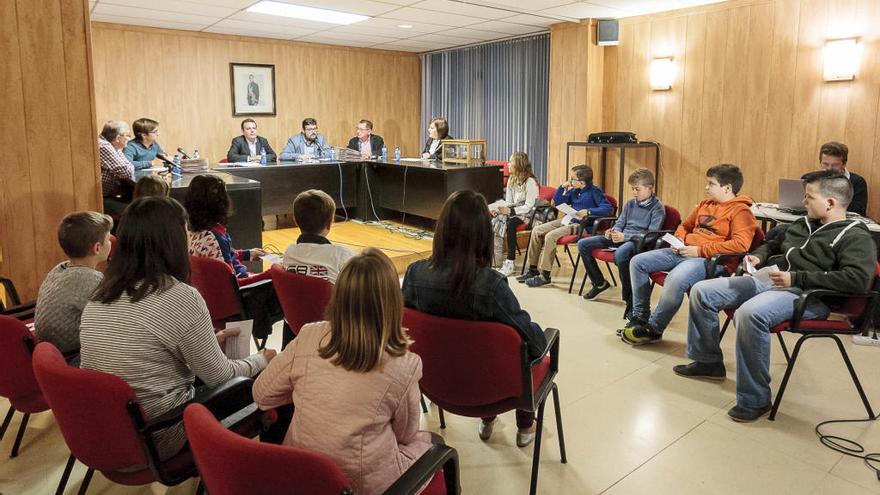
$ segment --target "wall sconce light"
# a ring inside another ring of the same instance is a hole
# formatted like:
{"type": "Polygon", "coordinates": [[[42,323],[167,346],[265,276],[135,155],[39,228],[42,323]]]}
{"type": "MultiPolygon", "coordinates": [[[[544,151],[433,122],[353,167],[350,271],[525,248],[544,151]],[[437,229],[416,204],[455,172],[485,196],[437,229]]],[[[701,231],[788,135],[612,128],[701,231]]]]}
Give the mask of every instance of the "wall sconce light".
{"type": "Polygon", "coordinates": [[[861,52],[861,47],[856,38],[832,40],[826,42],[824,49],[824,81],[849,81],[853,80],[858,69],[861,52]]]}
{"type": "Polygon", "coordinates": [[[674,67],[673,60],[670,56],[665,58],[656,58],[652,60],[650,70],[650,81],[652,90],[670,90],[671,88],[674,77],[674,67]]]}

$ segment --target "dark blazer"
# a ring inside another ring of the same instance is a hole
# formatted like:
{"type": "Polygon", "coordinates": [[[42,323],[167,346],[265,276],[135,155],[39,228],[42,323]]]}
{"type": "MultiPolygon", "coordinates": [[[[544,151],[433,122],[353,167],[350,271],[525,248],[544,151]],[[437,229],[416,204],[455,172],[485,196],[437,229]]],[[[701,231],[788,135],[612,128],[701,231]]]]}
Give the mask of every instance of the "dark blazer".
{"type": "Polygon", "coordinates": [[[853,187],[853,197],[851,202],[847,209],[850,212],[854,212],[865,217],[867,208],[868,198],[867,184],[865,179],[861,176],[851,171],[849,179],[853,187]]]}
{"type": "MultiPolygon", "coordinates": [[[[384,141],[382,137],[375,134],[371,134],[370,138],[371,150],[371,156],[380,156],[382,148],[384,145],[384,141]]],[[[357,135],[356,137],[351,138],[349,142],[347,147],[352,150],[358,151],[360,150],[359,141],[357,135]]]]}
{"type": "MultiPolygon", "coordinates": [[[[250,151],[246,139],[242,134],[233,138],[230,148],[227,153],[227,160],[230,162],[246,162],[250,154],[250,151]]],[[[257,155],[260,155],[262,150],[266,149],[267,161],[272,164],[278,160],[276,154],[269,144],[266,138],[257,135],[256,150],[257,155]]]]}
{"type": "MultiPolygon", "coordinates": [[[[442,160],[442,146],[438,146],[436,152],[431,155],[429,159],[436,160],[442,160]]],[[[432,145],[433,139],[429,137],[426,142],[422,153],[429,153],[431,145],[432,145]]],[[[444,139],[454,139],[452,136],[448,135],[440,141],[444,139]]]]}

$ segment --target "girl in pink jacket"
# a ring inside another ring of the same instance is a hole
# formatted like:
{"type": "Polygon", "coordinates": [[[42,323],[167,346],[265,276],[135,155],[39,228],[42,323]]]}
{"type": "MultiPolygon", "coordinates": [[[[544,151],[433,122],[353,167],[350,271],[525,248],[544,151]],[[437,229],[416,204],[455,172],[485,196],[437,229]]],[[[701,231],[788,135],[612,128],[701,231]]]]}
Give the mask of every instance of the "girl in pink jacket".
{"type": "Polygon", "coordinates": [[[388,257],[376,249],[368,249],[347,263],[338,277],[327,311],[328,320],[304,325],[298,335],[256,380],[253,390],[255,402],[264,410],[293,402],[296,410],[283,444],[320,452],[333,459],[346,475],[358,494],[380,494],[402,475],[431,445],[431,433],[419,431],[419,381],[422,375],[421,358],[407,350],[410,341],[401,325],[403,305],[396,270],[388,257]]]}

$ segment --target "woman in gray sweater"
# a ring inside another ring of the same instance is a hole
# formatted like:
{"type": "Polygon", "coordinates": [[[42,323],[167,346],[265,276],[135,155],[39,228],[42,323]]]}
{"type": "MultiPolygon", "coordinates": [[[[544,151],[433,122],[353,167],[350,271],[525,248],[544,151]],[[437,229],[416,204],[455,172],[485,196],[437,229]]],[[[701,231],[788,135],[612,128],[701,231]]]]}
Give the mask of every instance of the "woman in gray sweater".
{"type": "MultiPolygon", "coordinates": [[[[209,387],[220,385],[235,376],[256,376],[275,355],[275,350],[266,350],[239,360],[228,359],[221,350],[204,300],[194,288],[186,284],[190,275],[184,209],[178,202],[169,198],[145,197],[133,201],[123,215],[119,227],[117,245],[105,276],[83,311],[80,336],[81,344],[81,368],[111,373],[125,380],[134,390],[147,416],[155,417],[193,398],[196,394],[194,383],[196,375],[209,387]]],[[[170,457],[182,448],[186,440],[182,423],[153,435],[161,458],[170,457]]]]}

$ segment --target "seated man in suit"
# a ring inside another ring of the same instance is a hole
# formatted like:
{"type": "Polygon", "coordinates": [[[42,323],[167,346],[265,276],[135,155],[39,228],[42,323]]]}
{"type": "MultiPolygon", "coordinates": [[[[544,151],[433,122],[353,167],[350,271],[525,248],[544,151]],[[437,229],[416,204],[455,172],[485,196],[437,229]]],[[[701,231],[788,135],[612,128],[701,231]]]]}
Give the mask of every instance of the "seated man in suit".
{"type": "Polygon", "coordinates": [[[98,148],[101,167],[102,189],[104,211],[111,216],[119,217],[131,199],[134,181],[134,165],[127,158],[123,152],[131,136],[129,126],[126,121],[116,120],[106,122],[98,139],[98,148]]]}
{"type": "Polygon", "coordinates": [[[845,175],[853,187],[853,195],[852,200],[847,209],[848,212],[853,212],[863,216],[866,215],[868,197],[867,184],[865,179],[861,176],[847,169],[848,153],[848,148],[845,144],[832,141],[822,145],[820,149],[820,165],[823,170],[830,170],[845,175]]]}
{"type": "Polygon", "coordinates": [[[267,159],[267,163],[274,163],[277,159],[276,154],[269,144],[267,139],[257,135],[257,124],[253,119],[247,118],[241,122],[242,135],[233,138],[230,148],[227,153],[227,160],[230,162],[260,162],[263,150],[265,150],[267,159]]]}
{"type": "Polygon", "coordinates": [[[363,158],[368,158],[372,156],[380,156],[382,148],[384,147],[384,141],[382,137],[372,133],[373,127],[373,123],[368,120],[360,120],[356,128],[357,135],[350,140],[347,147],[352,150],[359,151],[363,158]]]}
{"type": "Polygon", "coordinates": [[[302,123],[302,132],[290,137],[280,156],[280,160],[290,160],[305,161],[328,156],[332,147],[326,140],[324,136],[318,132],[318,126],[317,121],[313,118],[305,118],[302,123]]]}

